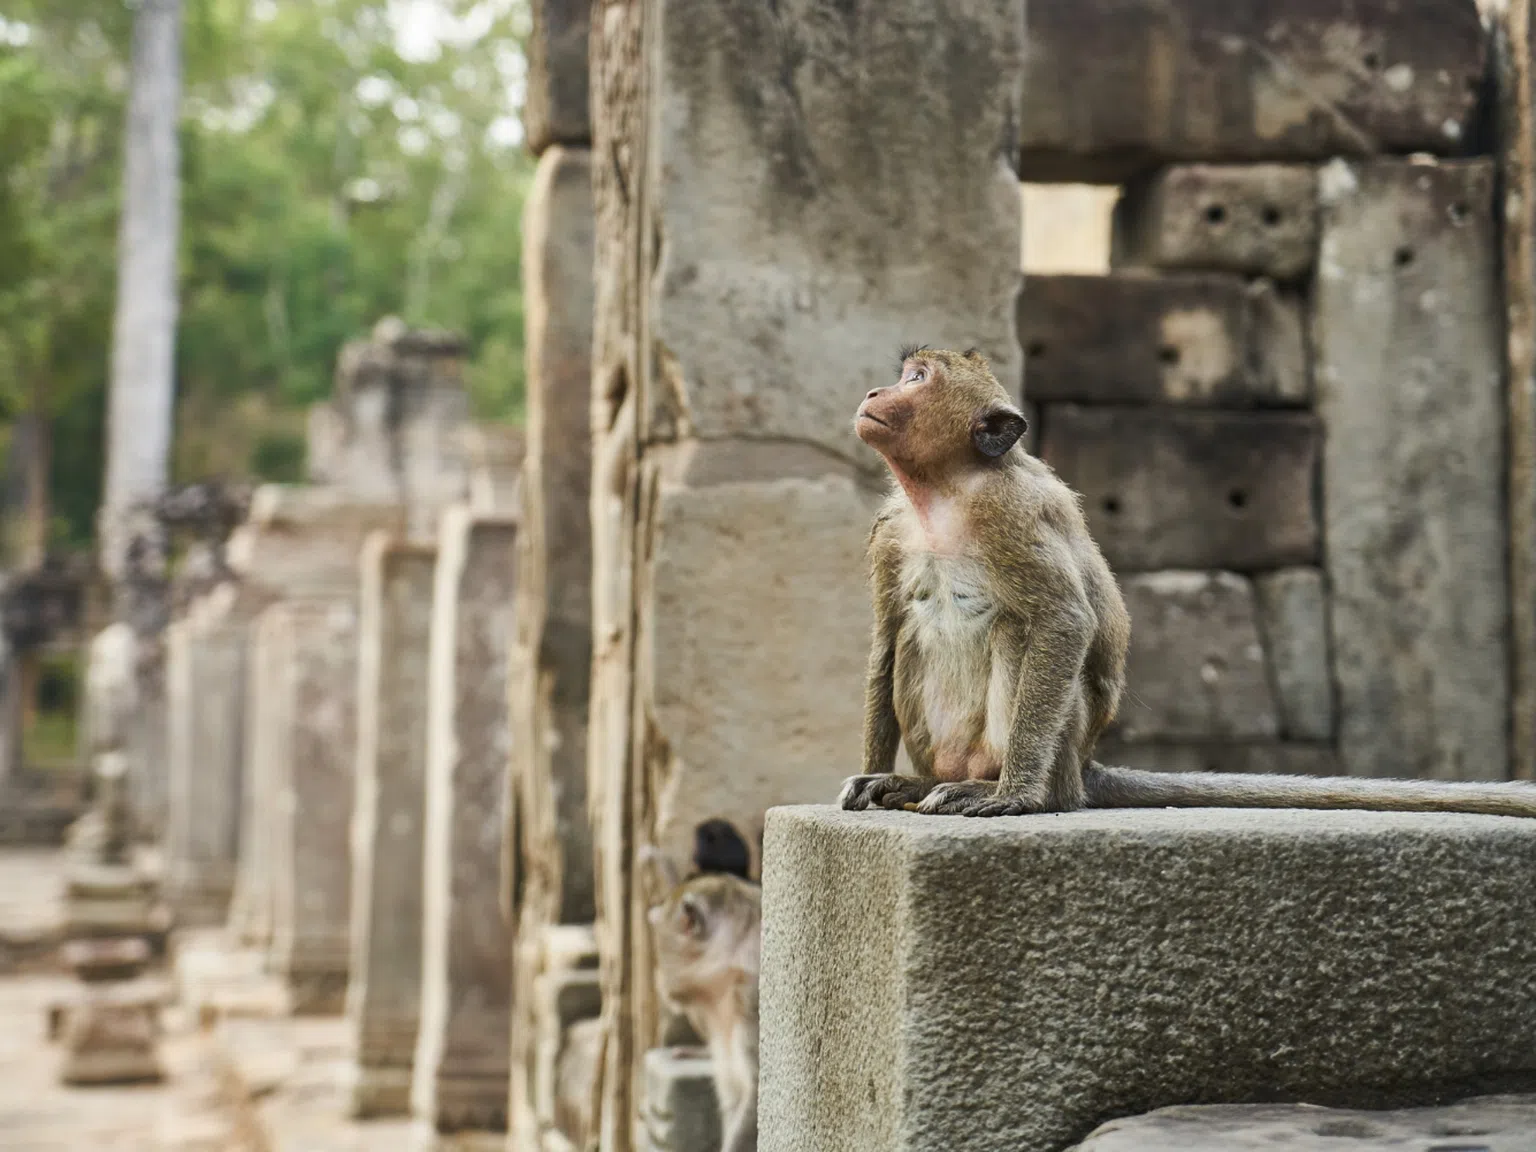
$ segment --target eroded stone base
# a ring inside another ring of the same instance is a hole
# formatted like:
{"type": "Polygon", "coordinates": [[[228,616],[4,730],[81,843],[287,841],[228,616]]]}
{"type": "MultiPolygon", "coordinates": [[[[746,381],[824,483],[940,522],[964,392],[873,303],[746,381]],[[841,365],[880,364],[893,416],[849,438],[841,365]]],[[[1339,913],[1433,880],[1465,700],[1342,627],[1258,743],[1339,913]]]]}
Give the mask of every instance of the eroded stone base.
{"type": "Polygon", "coordinates": [[[164,1074],[156,1047],[160,998],[156,993],[135,989],[90,992],[65,1010],[63,1024],[65,1054],[59,1077],[66,1085],[115,1085],[161,1081],[164,1074]]]}
{"type": "Polygon", "coordinates": [[[362,1120],[409,1115],[412,1073],[410,1066],[383,1067],[354,1065],[349,1104],[350,1114],[354,1119],[362,1120]]]}

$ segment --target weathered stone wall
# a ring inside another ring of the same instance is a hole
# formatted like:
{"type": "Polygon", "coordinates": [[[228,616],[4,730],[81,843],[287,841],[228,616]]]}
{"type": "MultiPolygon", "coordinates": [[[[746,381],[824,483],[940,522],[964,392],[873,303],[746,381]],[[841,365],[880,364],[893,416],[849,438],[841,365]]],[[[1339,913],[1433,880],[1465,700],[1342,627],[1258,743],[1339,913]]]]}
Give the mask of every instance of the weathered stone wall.
{"type": "Polygon", "coordinates": [[[1525,878],[1536,861],[1536,821],[1477,816],[1227,811],[1088,812],[1042,818],[955,821],[898,813],[844,813],[824,807],[782,809],[769,815],[764,886],[760,1131],[761,1151],[949,1149],[1056,1152],[1106,1120],[1174,1103],[1291,1100],[1375,1108],[1536,1087],[1536,1064],[1527,1039],[1536,1021],[1536,975],[1524,959],[1536,942],[1536,898],[1525,878]]]}
{"type": "Polygon", "coordinates": [[[642,1052],[660,1037],[643,905],[633,877],[633,850],[647,840],[681,860],[702,817],[728,816],[755,842],[767,806],[828,798],[858,758],[862,678],[870,626],[862,550],[883,483],[877,461],[854,440],[850,416],[865,391],[887,380],[897,348],[910,339],[983,350],[1007,386],[1018,390],[1019,186],[1009,143],[1020,122],[1022,3],[755,3],[651,0],[594,5],[591,36],[598,274],[593,376],[594,665],[590,762],[596,830],[606,1052],[601,1143],[616,1152],[632,1146],[642,1052]]]}
{"type": "Polygon", "coordinates": [[[368,540],[361,559],[362,587],[359,615],[357,768],[352,836],[351,962],[346,1006],[354,1041],[353,1113],[360,1118],[408,1114],[412,1064],[418,1032],[422,953],[423,811],[426,791],[428,674],[436,553],[432,547],[404,544],[381,532],[368,540]]]}
{"type": "Polygon", "coordinates": [[[562,994],[565,969],[545,970],[547,934],[562,925],[590,925],[594,913],[592,847],[587,814],[587,732],[592,646],[591,632],[590,409],[593,275],[593,219],[590,152],[557,145],[544,150],[524,213],[523,242],[528,392],[527,455],[523,479],[512,703],[515,740],[512,763],[515,818],[508,830],[507,851],[517,856],[509,870],[519,906],[509,909],[518,925],[514,970],[510,1123],[518,1140],[531,1146],[556,1118],[538,1099],[563,1051],[563,1033],[578,1021],[545,998],[562,994]],[[545,1037],[540,1020],[558,1020],[559,1036],[545,1037]]]}
{"type": "Polygon", "coordinates": [[[461,506],[447,511],[442,519],[434,588],[428,712],[428,752],[423,849],[422,954],[420,1022],[411,1093],[411,1112],[425,1127],[440,1133],[505,1131],[509,1089],[511,929],[500,907],[500,873],[506,821],[507,765],[512,740],[508,704],[509,652],[512,644],[516,521],[484,518],[461,506]]]}

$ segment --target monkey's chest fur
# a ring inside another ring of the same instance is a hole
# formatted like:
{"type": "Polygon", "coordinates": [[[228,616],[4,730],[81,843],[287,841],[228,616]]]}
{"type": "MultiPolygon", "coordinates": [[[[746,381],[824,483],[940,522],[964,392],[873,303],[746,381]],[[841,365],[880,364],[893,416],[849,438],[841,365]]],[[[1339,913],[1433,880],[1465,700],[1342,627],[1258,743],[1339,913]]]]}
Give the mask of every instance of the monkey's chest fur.
{"type": "Polygon", "coordinates": [[[1000,609],[981,564],[967,557],[912,551],[904,559],[901,572],[901,621],[896,644],[893,692],[895,710],[905,746],[916,771],[947,781],[970,779],[996,780],[1001,773],[1011,722],[1012,698],[1008,688],[1016,670],[1009,667],[1004,651],[993,640],[1000,609]]]}

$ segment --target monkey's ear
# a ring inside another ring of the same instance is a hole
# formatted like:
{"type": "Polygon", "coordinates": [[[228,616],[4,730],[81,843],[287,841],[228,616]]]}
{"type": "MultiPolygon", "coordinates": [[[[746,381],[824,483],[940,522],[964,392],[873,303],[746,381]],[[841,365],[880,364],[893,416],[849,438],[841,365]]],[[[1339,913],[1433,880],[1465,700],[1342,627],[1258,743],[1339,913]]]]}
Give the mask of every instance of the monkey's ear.
{"type": "Polygon", "coordinates": [[[999,458],[1011,449],[1028,429],[1028,423],[1023,414],[1011,407],[995,409],[977,418],[973,423],[971,431],[973,443],[978,450],[990,458],[999,458]]]}
{"type": "Polygon", "coordinates": [[[680,910],[683,916],[685,928],[688,934],[695,938],[702,938],[706,924],[705,911],[702,903],[690,893],[683,896],[680,902],[680,910]]]}

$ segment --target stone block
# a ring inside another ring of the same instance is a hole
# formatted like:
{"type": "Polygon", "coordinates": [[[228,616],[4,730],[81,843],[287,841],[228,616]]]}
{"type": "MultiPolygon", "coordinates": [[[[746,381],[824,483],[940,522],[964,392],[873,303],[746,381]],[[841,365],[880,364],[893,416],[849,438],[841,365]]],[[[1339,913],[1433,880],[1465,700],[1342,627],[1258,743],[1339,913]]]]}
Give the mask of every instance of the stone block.
{"type": "Polygon", "coordinates": [[[1321,179],[1322,237],[1312,319],[1319,411],[1329,431],[1323,449],[1324,533],[1340,746],[1347,771],[1359,775],[1505,779],[1508,769],[1508,546],[1504,512],[1505,389],[1492,160],[1434,164],[1385,160],[1328,166],[1321,179]]]}
{"type": "Polygon", "coordinates": [[[641,1152],[720,1152],[721,1126],[711,1058],[702,1050],[656,1048],[646,1052],[644,1058],[644,1096],[642,1124],[647,1142],[641,1152]]]}
{"type": "Polygon", "coordinates": [[[436,556],[434,548],[405,544],[381,534],[371,538],[363,553],[359,629],[356,788],[352,833],[351,965],[346,1007],[353,1030],[356,1071],[351,1107],[357,1118],[408,1114],[412,1065],[418,1033],[422,948],[423,807],[426,788],[428,672],[436,556]]]}
{"type": "Polygon", "coordinates": [[[590,6],[581,0],[533,0],[531,7],[532,26],[528,42],[528,77],[523,122],[528,147],[537,155],[556,144],[581,145],[591,142],[589,103],[588,32],[591,19],[590,6]]]}
{"type": "Polygon", "coordinates": [[[1096,1130],[1069,1152],[1271,1152],[1278,1147],[1293,1152],[1400,1152],[1422,1148],[1430,1152],[1517,1152],[1530,1146],[1536,1129],[1536,1095],[1483,1096],[1448,1105],[1377,1111],[1326,1108],[1308,1104],[1249,1104],[1166,1107],[1141,1116],[1116,1119],[1096,1130]]]}
{"type": "Polygon", "coordinates": [[[783,13],[749,0],[670,0],[648,50],[650,149],[658,179],[648,191],[651,219],[645,224],[649,339],[654,342],[656,368],[640,379],[640,442],[695,436],[800,442],[876,467],[878,461],[853,436],[851,414],[867,390],[892,381],[897,348],[911,341],[982,350],[1007,388],[1017,393],[1021,374],[1014,320],[1022,229],[1018,175],[1000,149],[1017,136],[1025,18],[1022,0],[932,4],[924,0],[858,0],[829,13],[803,5],[783,13]],[[889,156],[925,155],[924,174],[893,175],[889,156]]]}
{"type": "Polygon", "coordinates": [[[263,614],[274,632],[274,673],[257,691],[279,694],[276,709],[280,723],[262,751],[271,760],[260,776],[276,790],[272,807],[273,920],[270,953],[272,969],[288,983],[295,1014],[339,1014],[343,1011],[350,956],[351,857],[349,833],[353,811],[356,745],[357,615],[352,602],[292,602],[277,604],[263,614]]]}
{"type": "Polygon", "coordinates": [[[595,1129],[593,1110],[594,1094],[602,1054],[603,1032],[601,1019],[593,1018],[575,1022],[569,1027],[555,1071],[555,1132],[544,1134],[545,1147],[558,1146],[563,1138],[566,1147],[578,1149],[587,1147],[589,1136],[595,1129]]]}
{"type": "Polygon", "coordinates": [[[520,501],[522,467],[526,453],[526,438],[523,430],[513,425],[472,425],[465,430],[465,449],[469,470],[469,502],[477,511],[492,515],[505,514],[518,508],[520,501]]]}
{"type": "Polygon", "coordinates": [[[242,789],[248,628],[242,624],[208,625],[194,618],[173,623],[166,633],[168,709],[168,819],[166,845],[166,876],[169,899],[181,926],[223,924],[228,911],[238,860],[242,789]]]}
{"type": "Polygon", "coordinates": [[[1204,407],[1243,407],[1305,404],[1310,392],[1301,307],[1296,299],[1277,293],[1266,281],[1249,284],[1236,277],[1213,275],[1162,276],[1120,272],[1104,276],[1030,276],[1019,302],[1018,326],[1026,362],[1026,394],[1032,402],[1067,401],[1114,404],[1158,403],[1204,407]]]}
{"type": "Polygon", "coordinates": [[[499,893],[502,841],[506,828],[506,768],[510,751],[508,671],[513,622],[516,521],[482,518],[463,507],[451,509],[442,518],[434,593],[430,662],[427,778],[424,833],[422,983],[419,1032],[414,1058],[411,1111],[418,1122],[439,1133],[505,1131],[509,1088],[511,930],[501,910],[499,893]]]}
{"type": "Polygon", "coordinates": [[[265,485],[255,491],[247,521],[232,534],[227,548],[228,563],[248,586],[247,597],[263,589],[269,596],[355,596],[357,581],[357,557],[366,538],[375,531],[404,531],[404,509],[393,498],[361,499],[329,486],[265,485]]]}
{"type": "Polygon", "coordinates": [[[1282,734],[1293,740],[1331,741],[1333,737],[1335,715],[1327,620],[1327,593],[1321,569],[1293,568],[1257,576],[1254,581],[1265,653],[1280,712],[1282,734]]]}
{"type": "Polygon", "coordinates": [[[1264,773],[1296,775],[1333,776],[1341,774],[1337,751],[1329,744],[1276,741],[1130,742],[1110,737],[1101,741],[1092,757],[1100,763],[1155,771],[1178,772],[1264,773]]]}
{"type": "Polygon", "coordinates": [[[63,1015],[61,1034],[65,1054],[60,1069],[61,1083],[71,1086],[99,1086],[156,1083],[164,1079],[164,1068],[158,1052],[159,1012],[163,998],[158,990],[132,982],[124,985],[86,986],[81,997],[63,1015]]]}
{"type": "Polygon", "coordinates": [[[1248,165],[1173,165],[1129,186],[1117,203],[1112,230],[1112,260],[1116,266],[1140,265],[1163,270],[1220,271],[1267,277],[1287,283],[1303,277],[1314,265],[1318,238],[1316,171],[1312,166],[1267,164],[1248,165]]]}
{"type": "MultiPolygon", "coordinates": [[[[1321,440],[1318,419],[1306,412],[1246,413],[1112,407],[1093,408],[1060,404],[1042,406],[1040,454],[1081,496],[1089,528],[1113,568],[1120,573],[1168,568],[1256,570],[1317,563],[1321,536],[1313,496],[1321,440]]],[[[1330,424],[1330,443],[1338,439],[1330,424]]]]}
{"type": "Polygon", "coordinates": [[[764,886],[760,1135],[761,1152],[833,1147],[845,1150],[951,1149],[1055,1152],[1113,1118],[1182,1102],[1306,1101],[1372,1108],[1536,1086],[1536,972],[1524,961],[1536,943],[1536,896],[1525,879],[1536,862],[1536,821],[1461,815],[1221,810],[1148,810],[977,820],[806,807],[769,813],[764,886]]]}
{"type": "Polygon", "coordinates": [[[1131,646],[1126,660],[1127,686],[1112,733],[1128,741],[1264,740],[1279,736],[1278,716],[1258,627],[1253,586],[1248,579],[1226,572],[1166,571],[1128,577],[1121,584],[1132,623],[1131,646]]]}
{"type": "Polygon", "coordinates": [[[293,699],[284,686],[287,655],[285,645],[286,624],[282,613],[263,612],[249,625],[246,679],[247,690],[241,830],[235,890],[228,923],[235,938],[249,947],[266,948],[271,940],[275,881],[274,840],[278,815],[280,735],[288,732],[291,721],[288,711],[293,699]]]}
{"type": "Polygon", "coordinates": [[[1132,0],[1035,0],[1028,5],[1028,59],[1022,108],[1020,176],[1025,180],[1119,183],[1158,165],[1184,160],[1239,162],[1316,160],[1383,153],[1463,154],[1472,147],[1488,41],[1475,0],[1452,0],[1432,7],[1404,6],[1389,0],[1294,0],[1283,7],[1235,5],[1219,0],[1184,0],[1152,7],[1132,0]]]}

